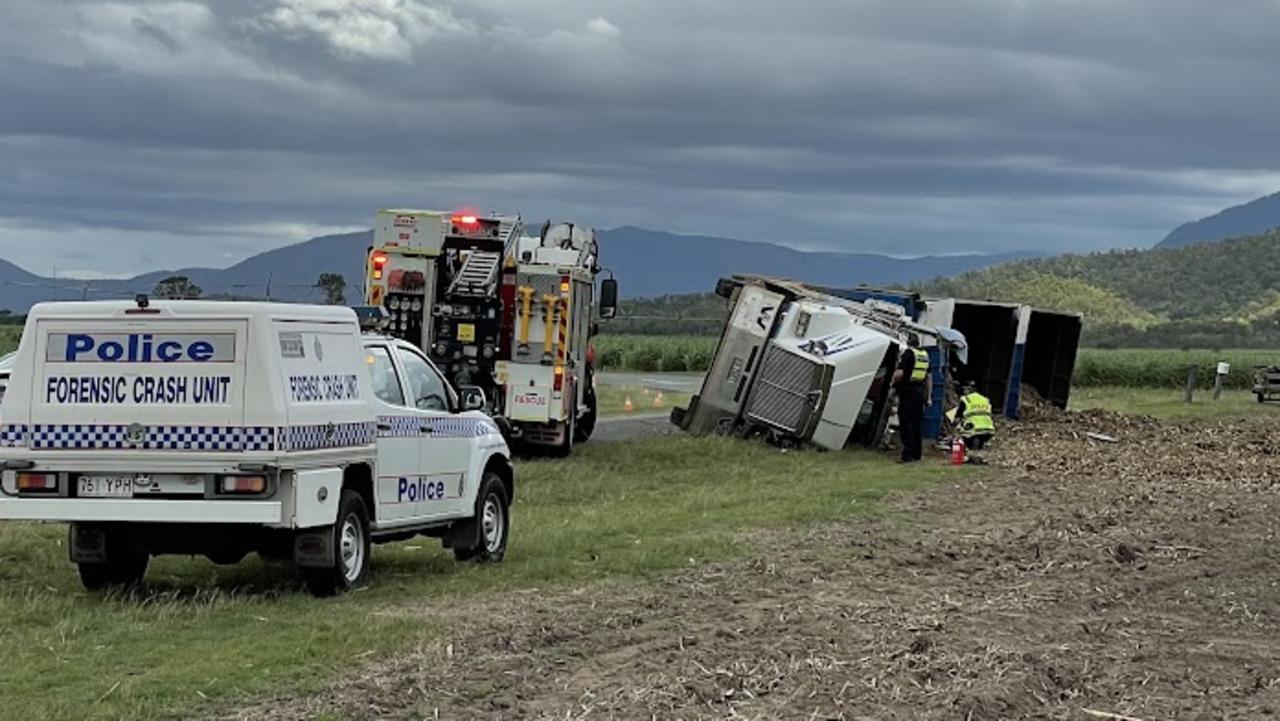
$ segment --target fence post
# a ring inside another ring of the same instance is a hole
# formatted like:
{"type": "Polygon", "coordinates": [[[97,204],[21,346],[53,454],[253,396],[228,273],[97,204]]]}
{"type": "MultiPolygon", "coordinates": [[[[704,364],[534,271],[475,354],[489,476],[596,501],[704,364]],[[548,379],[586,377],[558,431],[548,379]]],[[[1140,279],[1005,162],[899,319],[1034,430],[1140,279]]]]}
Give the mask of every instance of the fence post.
{"type": "Polygon", "coordinates": [[[1185,392],[1185,403],[1192,404],[1193,396],[1197,383],[1198,375],[1198,367],[1193,365],[1189,368],[1185,392]]]}
{"type": "Polygon", "coordinates": [[[1222,387],[1225,380],[1230,371],[1230,364],[1226,362],[1219,362],[1216,369],[1215,382],[1213,396],[1215,402],[1219,400],[1222,391],[1222,387]]]}

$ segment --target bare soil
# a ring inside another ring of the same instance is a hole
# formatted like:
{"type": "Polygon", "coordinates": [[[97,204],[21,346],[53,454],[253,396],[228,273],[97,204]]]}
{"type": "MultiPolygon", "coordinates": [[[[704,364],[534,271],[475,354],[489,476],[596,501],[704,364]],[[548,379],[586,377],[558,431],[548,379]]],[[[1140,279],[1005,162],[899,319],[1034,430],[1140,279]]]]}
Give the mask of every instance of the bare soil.
{"type": "Polygon", "coordinates": [[[1280,435],[1264,420],[1177,426],[1113,415],[1040,413],[1032,421],[1005,428],[982,478],[894,498],[884,518],[754,537],[757,557],[648,580],[482,598],[452,612],[449,635],[399,658],[375,663],[317,696],[273,698],[233,712],[232,718],[302,719],[325,713],[344,718],[661,719],[1246,719],[1274,717],[1280,710],[1280,618],[1276,504],[1280,474],[1280,435]],[[1101,433],[1117,442],[1089,439],[1087,433],[1101,433]]]}

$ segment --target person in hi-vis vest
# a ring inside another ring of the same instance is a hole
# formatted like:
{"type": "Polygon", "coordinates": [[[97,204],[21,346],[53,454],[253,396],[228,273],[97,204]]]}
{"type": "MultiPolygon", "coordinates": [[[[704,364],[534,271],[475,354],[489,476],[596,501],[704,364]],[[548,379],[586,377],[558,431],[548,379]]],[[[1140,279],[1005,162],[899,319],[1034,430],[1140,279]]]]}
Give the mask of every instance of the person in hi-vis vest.
{"type": "Polygon", "coordinates": [[[976,391],[976,385],[971,381],[966,381],[963,385],[959,405],[955,412],[958,434],[964,439],[966,447],[971,450],[982,450],[991,440],[996,433],[992,405],[989,399],[976,391]]]}
{"type": "Polygon", "coordinates": [[[901,462],[908,463],[922,460],[923,420],[925,408],[930,404],[931,394],[929,379],[930,362],[928,355],[921,347],[918,334],[910,333],[906,339],[908,346],[903,352],[893,376],[893,385],[898,394],[898,427],[902,448],[901,462]]]}

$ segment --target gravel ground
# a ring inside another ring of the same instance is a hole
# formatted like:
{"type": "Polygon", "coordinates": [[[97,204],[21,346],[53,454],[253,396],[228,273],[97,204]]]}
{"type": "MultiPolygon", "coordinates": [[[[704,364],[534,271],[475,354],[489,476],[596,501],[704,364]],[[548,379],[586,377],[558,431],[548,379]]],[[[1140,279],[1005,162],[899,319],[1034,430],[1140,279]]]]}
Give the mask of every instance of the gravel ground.
{"type": "Polygon", "coordinates": [[[371,663],[318,695],[265,699],[227,715],[231,718],[303,719],[325,712],[344,718],[673,719],[1254,719],[1280,713],[1280,653],[1276,500],[1280,444],[1266,420],[1181,426],[1099,413],[1033,413],[1031,421],[1004,428],[984,479],[893,498],[885,518],[752,536],[755,557],[656,578],[487,597],[452,607],[400,609],[444,620],[448,635],[399,657],[371,663]]]}

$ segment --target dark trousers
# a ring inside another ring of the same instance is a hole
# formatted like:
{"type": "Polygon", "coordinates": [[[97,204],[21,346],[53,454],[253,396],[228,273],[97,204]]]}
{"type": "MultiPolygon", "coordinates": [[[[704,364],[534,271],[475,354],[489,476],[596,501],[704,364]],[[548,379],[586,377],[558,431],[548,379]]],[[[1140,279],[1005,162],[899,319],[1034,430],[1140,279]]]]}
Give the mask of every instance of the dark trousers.
{"type": "Polygon", "coordinates": [[[925,396],[923,387],[914,384],[904,385],[899,394],[898,423],[900,439],[903,447],[901,456],[903,461],[917,461],[922,459],[922,445],[923,419],[925,408],[925,396]]]}
{"type": "Polygon", "coordinates": [[[993,437],[993,435],[988,433],[974,435],[964,439],[967,450],[979,451],[984,449],[993,437]]]}

